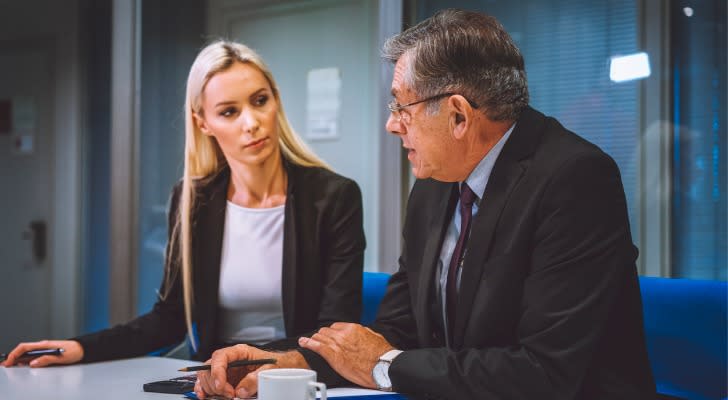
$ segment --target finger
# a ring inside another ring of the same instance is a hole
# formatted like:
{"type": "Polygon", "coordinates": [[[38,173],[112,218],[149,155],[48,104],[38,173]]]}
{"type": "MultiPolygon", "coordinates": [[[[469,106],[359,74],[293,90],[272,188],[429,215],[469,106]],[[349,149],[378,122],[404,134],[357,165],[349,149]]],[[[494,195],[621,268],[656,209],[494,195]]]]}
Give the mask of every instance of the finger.
{"type": "MultiPolygon", "coordinates": [[[[212,356],[210,362],[211,367],[210,372],[210,380],[209,382],[212,390],[207,393],[224,394],[226,391],[226,385],[230,385],[227,382],[227,365],[233,358],[228,354],[231,353],[230,349],[220,349],[222,350],[215,351],[212,356]]],[[[229,390],[232,391],[232,385],[229,390]]]]}
{"type": "Polygon", "coordinates": [[[257,393],[258,385],[258,373],[262,370],[269,369],[272,367],[262,367],[257,370],[246,375],[238,384],[235,389],[235,395],[239,398],[249,398],[253,396],[257,393]]]}
{"type": "Polygon", "coordinates": [[[341,327],[337,330],[329,328],[322,328],[315,334],[311,337],[317,336],[315,338],[321,342],[327,344],[335,344],[339,345],[345,342],[347,337],[351,335],[349,332],[349,328],[341,328],[341,327]]]}
{"type": "Polygon", "coordinates": [[[300,347],[304,347],[309,344],[310,338],[303,336],[302,336],[298,338],[298,341],[297,341],[300,347]]]}
{"type": "Polygon", "coordinates": [[[18,344],[7,356],[6,360],[4,363],[5,366],[11,366],[18,363],[18,359],[19,359],[21,355],[28,351],[44,348],[44,346],[47,346],[47,341],[41,341],[39,342],[27,342],[18,344]]]}
{"type": "Polygon", "coordinates": [[[332,347],[334,346],[338,346],[336,335],[337,334],[327,333],[314,333],[316,334],[312,335],[311,339],[315,340],[326,346],[332,347]]]}
{"type": "MultiPolygon", "coordinates": [[[[197,378],[195,388],[198,384],[200,385],[200,389],[204,391],[204,383],[209,380],[210,376],[209,372],[207,371],[199,371],[195,373],[197,378]]],[[[205,364],[210,364],[210,359],[209,359],[203,363],[205,364]]]]}
{"type": "Polygon", "coordinates": [[[29,366],[33,368],[45,367],[45,366],[62,363],[62,359],[61,356],[54,356],[48,355],[46,356],[42,356],[34,359],[29,362],[29,366]]]}
{"type": "Polygon", "coordinates": [[[214,394],[214,391],[210,374],[208,371],[202,371],[197,373],[197,381],[200,385],[201,390],[205,393],[214,394]]]}
{"type": "Polygon", "coordinates": [[[342,331],[338,331],[329,329],[325,331],[314,334],[312,338],[333,349],[336,350],[340,349],[346,342],[346,333],[342,331]]]}
{"type": "Polygon", "coordinates": [[[351,329],[357,326],[361,326],[361,325],[353,323],[341,322],[334,322],[330,327],[331,329],[338,330],[342,330],[351,329]]]}
{"type": "Polygon", "coordinates": [[[333,353],[330,347],[324,344],[315,338],[313,337],[310,338],[302,337],[299,340],[299,346],[310,350],[315,352],[323,357],[328,361],[333,353]]]}
{"type": "Polygon", "coordinates": [[[198,373],[198,378],[196,382],[193,390],[195,394],[199,400],[204,400],[205,398],[205,394],[203,389],[202,388],[199,376],[199,374],[198,373]]]}
{"type": "Polygon", "coordinates": [[[248,374],[256,369],[256,366],[243,366],[241,367],[229,368],[227,371],[227,382],[231,384],[234,388],[238,382],[248,374]]]}
{"type": "Polygon", "coordinates": [[[7,366],[11,366],[17,364],[17,358],[28,350],[25,349],[32,343],[19,343],[16,347],[7,354],[6,359],[3,364],[3,365],[7,366]]]}
{"type": "Polygon", "coordinates": [[[324,335],[325,336],[330,336],[334,335],[337,331],[331,328],[327,327],[321,327],[316,334],[324,335]]]}

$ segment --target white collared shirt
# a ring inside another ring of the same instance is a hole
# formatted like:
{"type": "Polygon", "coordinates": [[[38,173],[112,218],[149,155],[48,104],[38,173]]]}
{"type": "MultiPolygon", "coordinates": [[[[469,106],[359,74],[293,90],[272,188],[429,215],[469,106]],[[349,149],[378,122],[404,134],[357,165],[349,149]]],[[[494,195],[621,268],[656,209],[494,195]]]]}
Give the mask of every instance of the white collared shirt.
{"type": "MultiPolygon", "coordinates": [[[[438,299],[441,299],[442,311],[446,337],[450,338],[450,333],[448,332],[446,296],[443,295],[446,291],[448,276],[448,269],[452,255],[460,235],[461,224],[460,201],[458,200],[451,220],[448,226],[442,245],[437,268],[439,279],[439,285],[436,286],[438,299]]],[[[475,194],[477,196],[472,207],[473,219],[477,213],[493,168],[498,157],[511,134],[515,126],[515,122],[510,128],[488,153],[486,154],[468,176],[465,181],[475,194]]],[[[461,273],[462,269],[458,266],[456,287],[459,291],[461,273]]],[[[464,252],[463,259],[467,256],[467,245],[464,252]]]]}

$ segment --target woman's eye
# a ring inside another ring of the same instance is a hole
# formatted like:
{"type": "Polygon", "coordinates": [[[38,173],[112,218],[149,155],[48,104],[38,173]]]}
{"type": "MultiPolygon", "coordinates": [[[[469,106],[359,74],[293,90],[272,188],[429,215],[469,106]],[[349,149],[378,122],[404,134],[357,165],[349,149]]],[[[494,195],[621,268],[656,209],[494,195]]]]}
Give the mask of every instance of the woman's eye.
{"type": "Polygon", "coordinates": [[[228,108],[227,108],[221,111],[219,114],[220,115],[224,117],[228,117],[234,115],[236,111],[236,109],[232,107],[228,108]]]}
{"type": "Polygon", "coordinates": [[[261,96],[257,96],[254,100],[254,104],[257,106],[262,106],[266,104],[269,98],[267,95],[259,95],[261,96]]]}

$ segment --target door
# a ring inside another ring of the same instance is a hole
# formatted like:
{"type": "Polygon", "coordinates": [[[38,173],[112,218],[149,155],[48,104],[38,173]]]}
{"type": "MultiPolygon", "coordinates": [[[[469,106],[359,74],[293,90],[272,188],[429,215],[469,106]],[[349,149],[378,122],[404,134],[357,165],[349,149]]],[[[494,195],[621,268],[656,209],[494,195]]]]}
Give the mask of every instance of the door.
{"type": "Polygon", "coordinates": [[[0,352],[5,352],[21,340],[35,340],[49,337],[51,328],[50,311],[52,258],[49,250],[52,218],[51,203],[54,196],[54,184],[52,180],[53,150],[53,115],[54,87],[52,79],[52,59],[48,50],[40,46],[20,46],[0,47],[0,185],[3,189],[0,198],[0,283],[0,319],[3,328],[0,337],[0,352]]]}

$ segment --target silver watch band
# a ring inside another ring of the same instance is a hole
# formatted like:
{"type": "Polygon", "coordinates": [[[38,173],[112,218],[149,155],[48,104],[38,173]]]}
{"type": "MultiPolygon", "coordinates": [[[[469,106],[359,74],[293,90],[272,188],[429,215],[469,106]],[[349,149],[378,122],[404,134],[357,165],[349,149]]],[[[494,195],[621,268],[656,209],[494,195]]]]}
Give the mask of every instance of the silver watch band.
{"type": "Polygon", "coordinates": [[[400,350],[393,349],[385,353],[381,356],[379,358],[380,361],[384,361],[390,363],[400,354],[404,351],[400,350]]]}
{"type": "Polygon", "coordinates": [[[387,391],[387,392],[392,391],[392,383],[389,374],[389,368],[392,362],[403,351],[399,350],[390,350],[379,357],[379,358],[372,372],[372,376],[376,385],[378,390],[387,391]]]}

